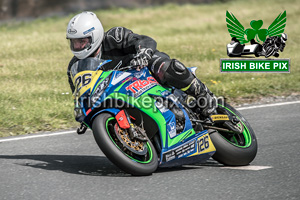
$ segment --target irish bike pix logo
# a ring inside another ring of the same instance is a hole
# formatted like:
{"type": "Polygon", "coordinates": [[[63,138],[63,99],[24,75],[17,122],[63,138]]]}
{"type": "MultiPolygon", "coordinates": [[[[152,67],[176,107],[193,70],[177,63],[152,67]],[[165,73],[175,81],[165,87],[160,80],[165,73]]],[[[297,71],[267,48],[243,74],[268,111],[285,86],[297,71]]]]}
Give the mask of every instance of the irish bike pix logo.
{"type": "Polygon", "coordinates": [[[286,26],[286,11],[279,14],[271,24],[267,28],[263,28],[263,20],[254,20],[250,21],[249,28],[245,28],[234,15],[234,14],[226,10],[226,20],[228,31],[231,37],[231,42],[226,47],[228,56],[232,58],[228,59],[220,59],[220,66],[221,72],[265,72],[290,73],[290,59],[279,58],[281,53],[285,50],[288,37],[284,30],[286,26]]]}

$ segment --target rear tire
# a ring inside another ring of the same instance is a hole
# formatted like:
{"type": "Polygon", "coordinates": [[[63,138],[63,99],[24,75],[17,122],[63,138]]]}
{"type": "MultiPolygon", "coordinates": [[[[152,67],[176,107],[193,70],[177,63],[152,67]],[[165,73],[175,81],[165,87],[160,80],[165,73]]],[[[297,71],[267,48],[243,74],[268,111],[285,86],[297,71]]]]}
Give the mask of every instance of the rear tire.
{"type": "Polygon", "coordinates": [[[225,109],[238,117],[244,126],[244,132],[240,134],[234,138],[230,138],[227,133],[217,132],[218,131],[213,132],[210,136],[213,143],[216,149],[216,153],[212,157],[219,162],[225,165],[236,166],[240,166],[247,165],[252,162],[255,157],[257,153],[257,141],[253,130],[248,122],[238,111],[228,104],[225,103],[224,107],[225,109]]]}
{"type": "Polygon", "coordinates": [[[93,122],[92,128],[94,137],[98,145],[102,151],[107,157],[110,161],[124,171],[130,174],[139,176],[142,175],[150,175],[157,169],[158,165],[158,159],[157,154],[153,145],[149,140],[147,143],[148,152],[145,158],[147,160],[139,160],[129,155],[122,151],[122,147],[118,146],[116,142],[112,139],[114,134],[117,134],[113,131],[109,131],[107,127],[109,122],[115,125],[117,123],[113,116],[107,113],[104,113],[97,116],[93,122]]]}

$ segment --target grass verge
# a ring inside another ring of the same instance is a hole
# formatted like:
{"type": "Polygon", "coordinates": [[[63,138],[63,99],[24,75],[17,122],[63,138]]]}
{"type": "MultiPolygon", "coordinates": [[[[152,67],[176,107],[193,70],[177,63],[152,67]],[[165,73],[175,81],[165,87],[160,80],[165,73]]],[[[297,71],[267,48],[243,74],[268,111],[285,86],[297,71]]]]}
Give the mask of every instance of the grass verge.
{"type": "MultiPolygon", "coordinates": [[[[243,99],[253,99],[263,96],[273,96],[300,92],[300,59],[298,55],[299,28],[298,24],[300,5],[296,0],[288,0],[284,2],[277,0],[260,1],[254,0],[251,1],[231,1],[223,4],[219,3],[206,5],[185,5],[181,6],[170,4],[162,6],[139,9],[115,9],[94,11],[103,22],[105,30],[115,26],[124,26],[137,33],[152,36],[158,43],[158,49],[167,53],[172,57],[180,60],[188,66],[198,66],[197,75],[217,96],[224,96],[231,101],[243,101],[243,99]],[[231,39],[226,27],[225,16],[226,10],[232,12],[247,29],[251,20],[263,19],[264,24],[262,28],[267,28],[281,11],[287,10],[287,25],[285,31],[289,37],[286,48],[280,58],[291,58],[291,73],[283,74],[243,73],[239,74],[221,73],[219,67],[220,58],[227,58],[225,46],[231,39]]],[[[14,22],[0,25],[0,31],[2,39],[0,46],[0,76],[1,82],[0,87],[1,91],[0,100],[0,136],[15,135],[47,130],[65,129],[76,126],[73,117],[73,104],[71,94],[67,80],[66,71],[69,60],[72,56],[65,35],[67,23],[73,15],[63,17],[55,17],[35,20],[28,22],[14,22]]]]}

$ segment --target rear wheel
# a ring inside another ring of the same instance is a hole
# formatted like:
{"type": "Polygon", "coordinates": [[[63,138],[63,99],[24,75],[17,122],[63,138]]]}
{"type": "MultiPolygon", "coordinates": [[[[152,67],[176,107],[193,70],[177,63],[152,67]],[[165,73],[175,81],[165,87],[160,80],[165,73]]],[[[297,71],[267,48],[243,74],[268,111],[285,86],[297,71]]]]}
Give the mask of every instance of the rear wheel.
{"type": "Polygon", "coordinates": [[[210,136],[214,145],[216,149],[216,153],[213,156],[214,159],[221,163],[226,165],[237,166],[248,165],[255,158],[257,151],[257,141],[253,130],[248,122],[238,111],[228,104],[223,105],[225,106],[219,105],[225,109],[231,114],[236,116],[240,121],[240,126],[243,126],[243,132],[239,134],[234,134],[220,131],[212,133],[210,136]]]}
{"type": "Polygon", "coordinates": [[[154,147],[150,141],[144,142],[139,141],[135,140],[133,141],[131,140],[127,131],[119,127],[116,120],[112,115],[107,113],[104,113],[97,116],[93,122],[92,128],[95,140],[102,151],[107,157],[108,159],[124,171],[133,175],[150,175],[157,169],[158,163],[158,159],[157,154],[154,147]]]}

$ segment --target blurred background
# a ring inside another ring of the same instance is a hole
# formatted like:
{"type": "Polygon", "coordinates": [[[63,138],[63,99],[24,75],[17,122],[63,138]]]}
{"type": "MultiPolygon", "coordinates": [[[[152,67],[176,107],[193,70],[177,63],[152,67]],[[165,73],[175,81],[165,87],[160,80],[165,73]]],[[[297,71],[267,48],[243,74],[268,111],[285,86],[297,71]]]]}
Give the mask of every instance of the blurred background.
{"type": "Polygon", "coordinates": [[[84,10],[92,10],[102,22],[105,31],[115,26],[122,26],[130,29],[135,33],[149,36],[156,40],[158,50],[166,53],[172,58],[178,59],[188,67],[197,66],[197,75],[215,95],[225,97],[230,104],[237,105],[256,102],[271,102],[279,100],[284,101],[295,97],[300,99],[300,62],[299,51],[300,29],[299,25],[300,11],[300,4],[299,0],[170,0],[43,0],[0,0],[0,32],[1,36],[0,53],[0,137],[70,128],[78,126],[73,117],[74,104],[67,77],[67,67],[72,56],[66,36],[66,28],[69,21],[74,15],[84,10]],[[281,53],[279,58],[291,58],[291,73],[220,73],[220,58],[228,58],[226,51],[226,45],[230,42],[231,38],[226,25],[226,10],[234,14],[245,28],[250,28],[250,20],[263,20],[263,28],[268,28],[277,16],[286,10],[287,14],[287,24],[285,28],[288,38],[285,50],[281,53]]]}
{"type": "Polygon", "coordinates": [[[218,1],[227,1],[225,0],[125,0],[127,1],[121,0],[63,0],[65,1],[59,0],[0,0],[0,20],[21,19],[30,19],[38,17],[43,17],[59,15],[65,15],[71,12],[77,12],[83,10],[88,10],[105,9],[117,7],[131,8],[142,7],[153,5],[161,5],[167,3],[175,3],[179,4],[190,3],[194,4],[207,3],[212,3],[218,1]]]}

